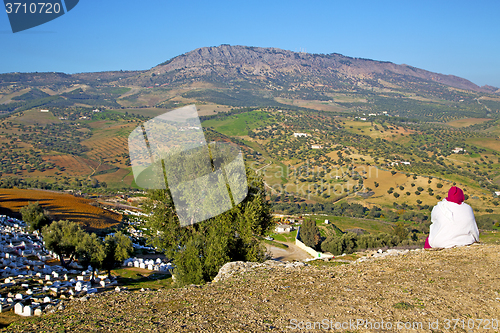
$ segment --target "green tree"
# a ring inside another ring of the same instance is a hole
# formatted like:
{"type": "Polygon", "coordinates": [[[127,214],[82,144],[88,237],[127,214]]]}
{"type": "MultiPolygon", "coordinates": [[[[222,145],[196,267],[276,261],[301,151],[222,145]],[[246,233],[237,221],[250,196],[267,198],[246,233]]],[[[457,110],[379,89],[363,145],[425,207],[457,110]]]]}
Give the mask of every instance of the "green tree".
{"type": "Polygon", "coordinates": [[[393,228],[393,234],[397,236],[399,238],[399,242],[403,241],[403,240],[407,239],[409,232],[402,222],[398,222],[393,228]]]}
{"type": "Polygon", "coordinates": [[[300,239],[305,245],[314,249],[316,249],[321,240],[319,229],[316,224],[315,221],[309,219],[304,221],[300,229],[300,239]]]}
{"type": "Polygon", "coordinates": [[[56,253],[59,257],[62,266],[68,268],[68,266],[73,260],[77,254],[77,248],[85,236],[85,232],[75,223],[67,220],[53,222],[42,229],[42,234],[46,248],[56,253]],[[67,261],[63,258],[68,257],[67,261]]]}
{"type": "Polygon", "coordinates": [[[263,261],[265,257],[265,247],[260,243],[259,236],[263,236],[270,230],[272,223],[270,211],[270,206],[265,199],[265,193],[263,181],[254,174],[252,170],[247,169],[248,193],[245,199],[230,210],[204,221],[185,227],[181,227],[169,189],[159,190],[150,190],[145,205],[145,210],[151,213],[146,222],[152,236],[148,237],[148,243],[162,252],[169,258],[173,258],[175,267],[174,274],[177,284],[182,285],[194,283],[200,283],[213,279],[222,265],[230,261],[263,261]]]}
{"type": "Polygon", "coordinates": [[[100,263],[100,267],[108,272],[108,275],[110,275],[113,268],[121,266],[124,260],[130,257],[133,252],[133,247],[130,238],[120,232],[118,232],[113,235],[107,235],[104,240],[103,249],[103,254],[99,256],[102,259],[100,263]]]}
{"type": "Polygon", "coordinates": [[[176,266],[174,270],[174,276],[176,281],[178,285],[193,284],[201,284],[204,282],[203,271],[203,264],[201,259],[199,250],[201,246],[195,238],[191,238],[183,251],[179,251],[175,254],[174,259],[176,266]]]}
{"type": "Polygon", "coordinates": [[[91,234],[85,233],[78,245],[76,250],[79,264],[84,267],[91,266],[92,270],[91,281],[94,281],[95,277],[95,271],[101,268],[101,265],[104,259],[104,245],[101,239],[94,233],[91,234]]]}
{"type": "Polygon", "coordinates": [[[353,253],[357,246],[357,234],[350,232],[342,234],[341,236],[332,236],[327,238],[321,245],[321,249],[326,252],[330,252],[331,254],[338,255],[345,253],[348,254],[353,253]]]}
{"type": "Polygon", "coordinates": [[[34,203],[29,203],[28,205],[21,208],[20,212],[22,216],[22,220],[26,222],[30,227],[33,232],[34,230],[41,231],[43,227],[51,223],[51,221],[48,216],[48,212],[42,208],[38,202],[34,203]]]}

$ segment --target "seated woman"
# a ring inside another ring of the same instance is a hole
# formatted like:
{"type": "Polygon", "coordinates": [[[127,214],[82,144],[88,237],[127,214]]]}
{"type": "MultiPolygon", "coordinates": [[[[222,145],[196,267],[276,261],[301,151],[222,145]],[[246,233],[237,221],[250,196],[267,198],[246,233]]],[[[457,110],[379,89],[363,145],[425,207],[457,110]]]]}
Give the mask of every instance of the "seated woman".
{"type": "Polygon", "coordinates": [[[431,221],[429,237],[426,239],[425,248],[450,248],[456,246],[468,245],[479,241],[479,233],[472,208],[468,204],[464,203],[464,196],[463,191],[459,188],[453,185],[448,192],[448,197],[437,203],[431,213],[431,221]]]}

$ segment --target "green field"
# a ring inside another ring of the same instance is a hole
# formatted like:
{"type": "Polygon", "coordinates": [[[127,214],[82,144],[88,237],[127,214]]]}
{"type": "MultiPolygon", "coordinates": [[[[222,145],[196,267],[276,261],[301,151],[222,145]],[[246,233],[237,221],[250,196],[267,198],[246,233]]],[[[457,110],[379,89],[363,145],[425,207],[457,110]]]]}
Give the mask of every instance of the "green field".
{"type": "Polygon", "coordinates": [[[328,219],[330,224],[333,224],[340,229],[345,232],[346,229],[352,229],[357,228],[362,229],[370,233],[391,233],[393,229],[392,224],[387,222],[367,219],[345,217],[333,216],[326,216],[312,215],[311,217],[317,221],[317,225],[322,226],[329,226],[324,224],[324,220],[328,219]]]}
{"type": "Polygon", "coordinates": [[[212,128],[217,131],[225,135],[230,136],[243,136],[247,135],[249,130],[255,129],[265,125],[269,122],[270,117],[268,113],[261,111],[250,111],[252,112],[243,113],[235,115],[232,115],[223,119],[213,119],[207,120],[202,123],[203,127],[207,128],[212,128]]]}

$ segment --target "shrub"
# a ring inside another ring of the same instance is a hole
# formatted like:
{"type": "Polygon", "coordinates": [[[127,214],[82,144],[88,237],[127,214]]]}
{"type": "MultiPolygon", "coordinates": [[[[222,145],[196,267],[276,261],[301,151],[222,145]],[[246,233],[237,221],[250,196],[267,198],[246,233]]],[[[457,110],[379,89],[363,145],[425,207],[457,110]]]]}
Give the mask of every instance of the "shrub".
{"type": "Polygon", "coordinates": [[[357,246],[357,237],[358,237],[355,233],[349,232],[341,236],[337,236],[329,237],[321,244],[321,249],[325,252],[329,252],[335,255],[339,255],[344,253],[348,254],[353,253],[357,246]]]}

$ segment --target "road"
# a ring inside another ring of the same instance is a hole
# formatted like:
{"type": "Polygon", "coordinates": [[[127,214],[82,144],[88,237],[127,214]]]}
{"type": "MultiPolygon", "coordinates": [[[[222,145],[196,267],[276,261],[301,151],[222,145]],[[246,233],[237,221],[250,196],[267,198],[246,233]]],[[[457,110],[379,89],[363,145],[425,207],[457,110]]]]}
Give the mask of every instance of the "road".
{"type": "Polygon", "coordinates": [[[285,249],[276,247],[268,244],[265,244],[268,251],[272,254],[273,259],[281,261],[300,261],[311,258],[313,257],[298,247],[294,243],[284,242],[279,242],[285,244],[289,247],[285,249]]]}

